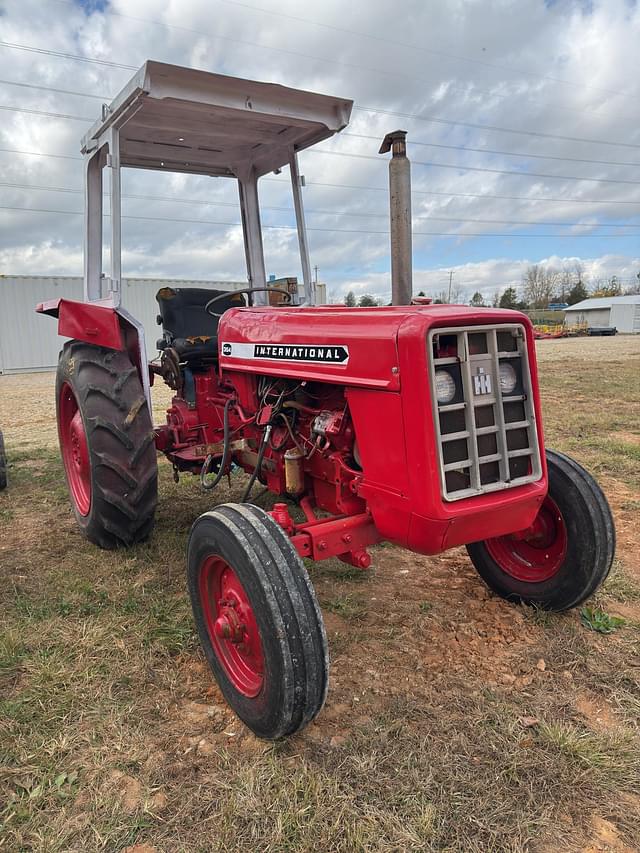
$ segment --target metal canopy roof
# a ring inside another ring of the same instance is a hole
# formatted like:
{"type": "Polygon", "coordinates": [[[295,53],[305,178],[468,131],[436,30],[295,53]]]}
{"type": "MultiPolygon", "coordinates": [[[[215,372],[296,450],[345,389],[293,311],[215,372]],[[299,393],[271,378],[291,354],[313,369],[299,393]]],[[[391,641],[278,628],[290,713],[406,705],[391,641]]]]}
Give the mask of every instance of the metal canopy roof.
{"type": "Polygon", "coordinates": [[[103,107],[103,116],[82,139],[83,154],[95,150],[102,135],[112,127],[120,130],[120,164],[126,166],[222,176],[243,176],[253,167],[257,176],[279,169],[289,163],[291,150],[299,151],[333,135],[348,124],[353,102],[274,84],[252,81],[148,60],[109,105],[103,107]]]}

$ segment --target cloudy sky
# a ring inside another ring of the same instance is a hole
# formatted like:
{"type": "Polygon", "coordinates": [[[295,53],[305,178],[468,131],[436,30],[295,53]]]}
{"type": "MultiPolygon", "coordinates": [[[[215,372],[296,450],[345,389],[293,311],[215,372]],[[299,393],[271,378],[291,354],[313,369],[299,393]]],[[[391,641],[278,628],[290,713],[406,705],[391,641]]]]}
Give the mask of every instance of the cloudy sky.
{"type": "MultiPolygon", "coordinates": [[[[355,100],[351,124],[343,134],[301,155],[312,262],[336,299],[349,290],[389,297],[387,159],[376,154],[383,135],[399,127],[408,131],[414,194],[414,290],[435,294],[447,286],[450,269],[464,299],[478,289],[486,295],[520,281],[523,269],[535,262],[571,265],[579,258],[591,278],[616,276],[631,283],[640,269],[640,8],[635,0],[565,2],[549,0],[407,0],[395,4],[378,0],[319,0],[314,4],[276,0],[0,0],[0,274],[82,274],[82,171],[78,141],[101,110],[147,58],[289,85],[355,100]]],[[[235,280],[246,278],[235,187],[221,179],[127,171],[123,174],[123,275],[235,280]]],[[[283,226],[264,229],[267,273],[300,275],[295,232],[283,226]]],[[[264,225],[290,226],[293,221],[287,176],[261,180],[264,225]]]]}

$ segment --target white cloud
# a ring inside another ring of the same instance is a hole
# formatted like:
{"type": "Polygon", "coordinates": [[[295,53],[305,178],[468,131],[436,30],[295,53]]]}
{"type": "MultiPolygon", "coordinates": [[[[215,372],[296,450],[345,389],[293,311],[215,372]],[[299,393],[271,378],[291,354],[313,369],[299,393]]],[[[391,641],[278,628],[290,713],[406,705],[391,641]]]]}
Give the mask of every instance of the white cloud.
{"type": "MultiPolygon", "coordinates": [[[[561,271],[565,269],[574,270],[577,264],[581,265],[586,283],[607,280],[615,275],[623,282],[633,283],[640,268],[640,255],[634,258],[618,255],[606,255],[596,258],[586,258],[578,256],[566,257],[552,256],[516,259],[499,258],[431,269],[414,269],[414,292],[422,291],[433,297],[448,291],[449,273],[453,272],[452,282],[454,291],[459,293],[461,301],[468,301],[474,292],[478,291],[486,298],[491,298],[497,290],[503,290],[508,287],[520,288],[525,270],[533,264],[540,264],[561,271]]],[[[386,300],[390,298],[391,288],[389,273],[374,273],[367,276],[347,280],[339,287],[333,289],[332,298],[340,302],[350,289],[358,296],[368,293],[386,300]]]]}
{"type": "MultiPolygon", "coordinates": [[[[632,148],[511,134],[356,110],[349,132],[367,137],[343,136],[323,144],[322,149],[370,155],[374,160],[303,153],[312,260],[335,293],[370,290],[382,294],[389,290],[388,236],[374,232],[387,229],[387,193],[347,187],[387,187],[387,158],[377,157],[378,143],[386,132],[402,125],[414,141],[524,153],[519,157],[413,146],[414,211],[416,231],[459,234],[461,239],[415,236],[415,290],[442,290],[451,268],[459,285],[489,294],[498,286],[519,281],[526,264],[559,254],[559,240],[548,238],[534,255],[523,240],[465,239],[464,234],[522,233],[526,226],[509,223],[533,220],[545,223],[541,233],[593,233],[593,222],[640,222],[640,185],[567,180],[568,175],[640,182],[640,166],[528,159],[525,153],[633,164],[640,163],[640,128],[635,118],[640,76],[629,71],[637,66],[640,8],[623,0],[545,4],[535,0],[507,0],[492,3],[455,0],[437,5],[411,0],[395,11],[383,0],[351,5],[329,0],[305,8],[293,0],[254,0],[255,8],[224,0],[213,11],[209,0],[114,0],[103,10],[87,14],[77,1],[6,0],[2,22],[5,41],[137,66],[151,58],[356,98],[356,103],[402,114],[426,114],[471,123],[586,139],[620,141],[632,148]],[[420,166],[416,161],[542,173],[554,176],[546,179],[420,166]],[[556,226],[558,222],[582,223],[569,229],[556,226]],[[307,18],[327,24],[322,26],[293,18],[307,18]]],[[[216,278],[243,275],[242,243],[235,228],[132,219],[124,220],[124,273],[216,278]]],[[[82,218],[66,214],[0,210],[0,262],[4,273],[81,273],[82,218]]],[[[0,47],[0,79],[114,96],[131,75],[130,71],[0,47]]],[[[86,123],[2,111],[0,148],[77,155],[86,123]]],[[[78,161],[0,153],[1,182],[81,190],[83,165],[78,161]]],[[[236,188],[208,180],[137,173],[126,176],[125,193],[235,202],[236,188]]],[[[98,116],[100,101],[1,84],[0,104],[81,116],[98,116]]],[[[594,258],[589,239],[575,237],[575,253],[594,277],[637,273],[638,240],[612,241],[613,250],[594,258]]],[[[238,222],[235,208],[124,199],[128,215],[238,222]]],[[[1,187],[1,206],[56,211],[79,211],[83,204],[79,194],[1,187]]],[[[268,229],[264,239],[268,271],[281,275],[299,271],[295,233],[268,229]]],[[[269,181],[261,188],[264,205],[291,204],[286,182],[269,181]]],[[[266,224],[290,222],[281,212],[265,210],[266,224]]]]}

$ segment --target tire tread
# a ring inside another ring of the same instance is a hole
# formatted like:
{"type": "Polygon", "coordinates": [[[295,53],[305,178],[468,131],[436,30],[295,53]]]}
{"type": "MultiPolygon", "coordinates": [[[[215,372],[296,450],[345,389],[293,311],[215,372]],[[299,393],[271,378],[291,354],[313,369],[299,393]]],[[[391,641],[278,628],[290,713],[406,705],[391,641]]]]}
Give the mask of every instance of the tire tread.
{"type": "Polygon", "coordinates": [[[62,383],[67,382],[73,387],[84,422],[91,463],[92,499],[89,515],[84,517],[75,512],[79,525],[88,539],[106,549],[132,545],[147,538],[153,526],[157,501],[157,463],[151,419],[137,371],[126,353],[72,340],[64,345],[59,358],[56,395],[58,399],[62,383]]]}

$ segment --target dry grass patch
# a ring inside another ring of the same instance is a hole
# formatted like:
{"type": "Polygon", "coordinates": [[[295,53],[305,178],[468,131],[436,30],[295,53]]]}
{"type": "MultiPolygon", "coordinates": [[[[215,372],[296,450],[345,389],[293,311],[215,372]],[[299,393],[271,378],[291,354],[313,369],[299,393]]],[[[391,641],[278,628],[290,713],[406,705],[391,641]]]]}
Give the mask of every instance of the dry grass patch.
{"type": "MultiPolygon", "coordinates": [[[[605,835],[614,850],[637,848],[640,822],[640,612],[637,513],[640,502],[636,435],[639,404],[640,340],[619,338],[609,341],[543,341],[539,348],[548,445],[573,454],[602,478],[618,521],[618,561],[593,605],[626,619],[625,627],[607,637],[582,627],[578,612],[559,615],[510,606],[487,593],[461,549],[429,560],[383,544],[374,549],[375,572],[362,572],[336,561],[310,567],[325,614],[334,665],[328,703],[320,718],[301,735],[279,745],[262,744],[246,731],[227,708],[202,659],[194,633],[184,582],[184,548],[192,520],[212,503],[188,477],[175,484],[168,465],[162,464],[158,523],[150,542],[122,552],[100,552],[78,535],[68,506],[52,421],[52,376],[0,377],[0,423],[12,422],[6,438],[12,463],[10,491],[0,495],[0,805],[0,850],[57,853],[122,850],[147,843],[159,853],[207,853],[252,848],[271,853],[298,851],[447,851],[451,853],[541,853],[603,849],[605,835]]],[[[216,501],[237,499],[244,484],[240,476],[216,493],[216,501]]]]}

